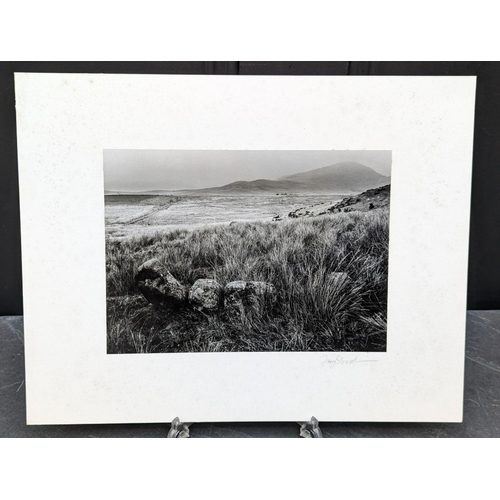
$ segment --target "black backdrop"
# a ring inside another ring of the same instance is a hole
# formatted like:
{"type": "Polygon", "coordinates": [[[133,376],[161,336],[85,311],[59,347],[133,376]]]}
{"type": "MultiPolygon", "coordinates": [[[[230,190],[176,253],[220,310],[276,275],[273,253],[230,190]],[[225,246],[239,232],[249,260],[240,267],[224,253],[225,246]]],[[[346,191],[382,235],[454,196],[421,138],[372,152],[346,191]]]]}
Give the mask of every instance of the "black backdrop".
{"type": "Polygon", "coordinates": [[[468,309],[500,309],[500,203],[498,199],[500,186],[500,62],[494,62],[0,62],[0,315],[22,315],[21,253],[17,172],[17,158],[15,120],[14,72],[127,73],[186,74],[299,75],[477,75],[477,83],[473,169],[469,268],[468,309]]]}

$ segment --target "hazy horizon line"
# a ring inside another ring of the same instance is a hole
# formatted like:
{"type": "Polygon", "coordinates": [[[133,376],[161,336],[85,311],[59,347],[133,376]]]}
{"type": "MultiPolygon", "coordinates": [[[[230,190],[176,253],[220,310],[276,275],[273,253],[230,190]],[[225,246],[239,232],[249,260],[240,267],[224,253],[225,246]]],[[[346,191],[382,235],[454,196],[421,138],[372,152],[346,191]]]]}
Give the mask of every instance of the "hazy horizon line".
{"type": "Polygon", "coordinates": [[[105,192],[145,193],[150,192],[176,192],[212,189],[239,182],[253,182],[261,180],[278,181],[291,175],[310,172],[342,163],[356,163],[362,165],[381,176],[390,178],[392,163],[392,151],[224,151],[199,151],[127,150],[104,150],[105,192]],[[207,169],[201,169],[195,161],[186,162],[190,156],[203,155],[204,152],[209,160],[207,169]],[[335,161],[325,158],[317,165],[307,168],[303,164],[309,156],[313,157],[309,163],[322,160],[318,157],[330,154],[340,157],[335,161]],[[181,156],[180,169],[178,163],[173,167],[164,165],[165,158],[174,153],[181,156]],[[375,163],[372,157],[377,155],[378,163],[383,163],[384,168],[374,168],[366,163],[375,163]],[[241,168],[234,167],[234,155],[239,156],[242,164],[241,168]],[[145,156],[149,163],[134,161],[135,156],[145,156]],[[251,156],[256,156],[261,163],[254,168],[251,156]],[[164,186],[165,173],[169,175],[168,180],[172,183],[171,187],[164,186]],[[213,163],[213,156],[222,156],[222,161],[213,163]],[[158,157],[154,156],[159,156],[162,162],[158,165],[158,157]],[[147,173],[151,174],[151,181],[149,181],[147,173]],[[256,170],[255,175],[251,176],[252,170],[256,170]],[[235,172],[241,175],[235,178],[235,172]],[[122,161],[124,155],[127,162],[122,161]],[[155,176],[157,180],[152,186],[155,176]],[[364,155],[366,158],[356,158],[364,155]],[[262,171],[263,163],[266,168],[262,171]],[[272,175],[259,175],[268,173],[272,175]],[[187,175],[191,171],[193,175],[187,175]],[[289,169],[287,164],[291,164],[289,169]]]}

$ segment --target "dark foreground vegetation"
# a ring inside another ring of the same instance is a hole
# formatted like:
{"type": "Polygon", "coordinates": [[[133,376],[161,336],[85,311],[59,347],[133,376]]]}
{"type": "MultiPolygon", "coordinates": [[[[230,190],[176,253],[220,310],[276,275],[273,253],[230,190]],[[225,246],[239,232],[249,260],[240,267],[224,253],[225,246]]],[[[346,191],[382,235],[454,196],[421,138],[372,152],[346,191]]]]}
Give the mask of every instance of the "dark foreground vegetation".
{"type": "Polygon", "coordinates": [[[278,223],[237,223],[191,231],[181,230],[123,241],[108,239],[107,244],[107,344],[109,353],[261,351],[384,351],[386,347],[386,322],[389,228],[387,208],[365,212],[355,211],[310,218],[285,220],[278,223]],[[190,309],[175,311],[151,306],[136,288],[134,278],[138,267],[149,258],[157,258],[183,285],[191,285],[199,278],[214,278],[223,286],[234,280],[264,281],[273,284],[277,291],[277,298],[239,315],[230,314],[224,310],[208,314],[190,309]],[[347,273],[349,280],[339,280],[337,273],[347,273]]]}

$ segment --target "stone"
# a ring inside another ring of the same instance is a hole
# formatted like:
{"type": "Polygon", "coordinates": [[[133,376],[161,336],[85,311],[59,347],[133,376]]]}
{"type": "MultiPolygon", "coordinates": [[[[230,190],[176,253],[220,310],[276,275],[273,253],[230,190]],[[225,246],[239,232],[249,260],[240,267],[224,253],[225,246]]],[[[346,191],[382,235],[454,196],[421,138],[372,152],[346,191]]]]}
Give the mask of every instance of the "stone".
{"type": "Polygon", "coordinates": [[[255,307],[267,300],[273,301],[276,297],[276,290],[273,285],[265,282],[249,281],[235,281],[227,284],[224,290],[224,304],[226,308],[234,309],[242,311],[249,307],[255,307]]]}
{"type": "Polygon", "coordinates": [[[157,258],[153,258],[143,263],[140,267],[139,265],[138,271],[135,277],[135,281],[143,281],[146,279],[154,279],[162,275],[165,270],[157,258]]]}
{"type": "Polygon", "coordinates": [[[223,289],[221,285],[214,279],[198,279],[193,285],[189,291],[188,298],[190,305],[195,309],[202,311],[211,311],[216,310],[220,307],[222,299],[223,289]]]}
{"type": "Polygon", "coordinates": [[[139,290],[150,303],[156,306],[163,305],[171,307],[179,307],[185,304],[187,297],[187,289],[165,268],[161,264],[157,259],[150,259],[140,266],[135,277],[135,284],[139,290]]]}

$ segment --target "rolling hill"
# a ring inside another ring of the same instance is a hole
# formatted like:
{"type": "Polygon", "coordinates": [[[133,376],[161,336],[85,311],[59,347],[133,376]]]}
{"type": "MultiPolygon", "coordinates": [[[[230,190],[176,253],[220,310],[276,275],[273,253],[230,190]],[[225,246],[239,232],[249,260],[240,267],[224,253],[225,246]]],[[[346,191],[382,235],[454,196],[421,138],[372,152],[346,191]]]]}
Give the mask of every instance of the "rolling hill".
{"type": "Polygon", "coordinates": [[[356,162],[340,162],[332,165],[279,178],[275,180],[261,179],[250,181],[238,181],[217,187],[192,190],[193,193],[214,194],[253,194],[266,193],[270,194],[287,192],[288,193],[322,193],[343,194],[356,193],[386,185],[390,183],[390,177],[384,176],[366,166],[356,162]]]}
{"type": "Polygon", "coordinates": [[[315,217],[331,213],[346,212],[352,212],[357,211],[364,212],[380,210],[388,210],[390,203],[390,185],[387,185],[372,189],[344,199],[332,205],[324,202],[307,207],[302,207],[292,211],[287,215],[290,218],[315,217]]]}
{"type": "Polygon", "coordinates": [[[281,181],[287,181],[298,182],[305,186],[313,187],[322,191],[330,191],[334,190],[339,193],[350,192],[348,191],[359,192],[368,189],[387,185],[390,181],[389,177],[383,176],[372,169],[366,166],[356,162],[342,162],[324,167],[280,178],[281,181]]]}
{"type": "Polygon", "coordinates": [[[210,193],[215,192],[220,193],[224,192],[231,193],[260,193],[258,192],[272,193],[285,191],[292,192],[299,192],[304,189],[302,184],[303,183],[285,180],[277,180],[260,179],[252,181],[237,181],[223,186],[196,190],[197,193],[210,193]]]}

